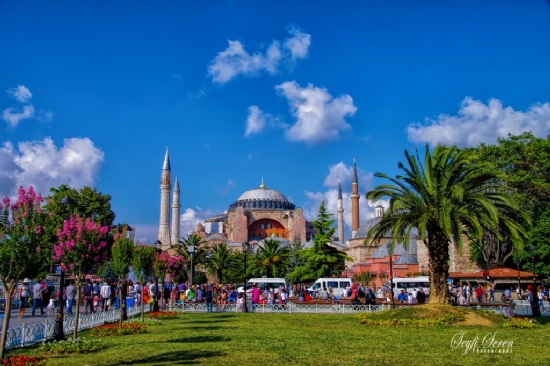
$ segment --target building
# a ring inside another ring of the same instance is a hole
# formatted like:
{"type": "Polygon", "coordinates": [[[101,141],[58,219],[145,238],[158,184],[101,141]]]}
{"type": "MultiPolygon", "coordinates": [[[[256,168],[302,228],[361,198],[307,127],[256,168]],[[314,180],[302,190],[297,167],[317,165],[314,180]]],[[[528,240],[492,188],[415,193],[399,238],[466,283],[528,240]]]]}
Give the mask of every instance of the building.
{"type": "MultiPolygon", "coordinates": [[[[249,190],[241,194],[233,203],[229,204],[226,213],[216,215],[205,220],[204,224],[198,223],[193,233],[199,235],[209,244],[225,243],[231,248],[241,248],[241,244],[247,240],[252,246],[253,250],[263,239],[272,238],[288,246],[297,239],[302,243],[310,240],[313,235],[313,228],[303,215],[303,210],[292,203],[280,192],[274,189],[266,187],[262,179],[260,186],[249,190]]],[[[162,169],[160,189],[161,196],[158,240],[162,243],[160,247],[164,250],[169,249],[171,244],[176,244],[180,236],[179,230],[180,200],[179,184],[177,177],[172,191],[170,161],[167,149],[162,169]],[[172,192],[172,214],[170,221],[170,197],[172,192]]]]}

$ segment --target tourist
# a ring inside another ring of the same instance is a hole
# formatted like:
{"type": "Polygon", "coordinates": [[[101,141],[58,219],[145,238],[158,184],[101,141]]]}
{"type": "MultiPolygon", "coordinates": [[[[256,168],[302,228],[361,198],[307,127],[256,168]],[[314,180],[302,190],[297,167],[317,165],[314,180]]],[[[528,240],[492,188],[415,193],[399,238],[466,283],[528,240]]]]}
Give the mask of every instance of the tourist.
{"type": "Polygon", "coordinates": [[[419,287],[418,291],[417,292],[416,297],[418,304],[424,304],[425,302],[425,294],[422,287],[419,287]]]}
{"type": "Polygon", "coordinates": [[[148,300],[149,306],[149,310],[152,312],[154,309],[155,302],[157,295],[157,286],[154,279],[150,281],[149,290],[149,302],[148,300]]]}
{"type": "Polygon", "coordinates": [[[186,300],[189,302],[195,302],[195,287],[193,286],[189,288],[188,288],[186,292],[185,293],[186,300]]]}
{"type": "Polygon", "coordinates": [[[412,294],[412,292],[408,294],[407,302],[410,306],[411,305],[414,303],[414,298],[412,294]]]}
{"type": "Polygon", "coordinates": [[[53,293],[50,297],[49,302],[46,308],[47,310],[47,314],[53,313],[55,308],[54,297],[53,293]]]}
{"type": "Polygon", "coordinates": [[[390,291],[386,291],[385,296],[386,294],[386,303],[388,304],[392,304],[392,299],[393,301],[392,296],[394,294],[390,291]]]}
{"type": "Polygon", "coordinates": [[[68,315],[72,315],[72,308],[74,301],[76,297],[76,288],[74,284],[74,280],[70,280],[69,285],[65,290],[65,292],[67,300],[67,307],[66,314],[68,315]]]}
{"type": "Polygon", "coordinates": [[[207,308],[207,312],[210,313],[212,312],[213,294],[212,287],[213,286],[209,286],[206,291],[205,293],[205,297],[207,308]]]}
{"type": "Polygon", "coordinates": [[[540,308],[542,308],[542,311],[546,311],[545,310],[544,302],[545,298],[542,291],[542,287],[540,286],[538,286],[537,291],[538,289],[537,296],[538,294],[539,304],[540,308]]]}
{"type": "Polygon", "coordinates": [[[495,301],[494,296],[494,288],[491,286],[489,290],[489,301],[493,301],[493,302],[495,301]]]}
{"type": "Polygon", "coordinates": [[[532,309],[532,315],[533,317],[537,317],[541,315],[540,313],[539,302],[538,298],[531,285],[530,284],[527,288],[527,296],[532,309]]]}
{"type": "Polygon", "coordinates": [[[259,296],[260,294],[259,289],[258,289],[256,284],[253,284],[252,290],[251,293],[252,311],[256,311],[255,310],[259,301],[259,296]]]}
{"type": "Polygon", "coordinates": [[[402,303],[404,303],[408,301],[408,294],[404,292],[406,291],[403,288],[400,293],[398,295],[397,300],[402,303]]]}
{"type": "Polygon", "coordinates": [[[91,315],[94,311],[93,306],[93,297],[92,299],[93,291],[93,287],[90,281],[88,279],[87,282],[84,288],[84,300],[85,298],[84,305],[84,311],[85,309],[84,315],[88,314],[88,310],[89,311],[91,315]]]}
{"type": "Polygon", "coordinates": [[[475,290],[476,295],[478,303],[481,303],[482,301],[483,294],[483,290],[481,285],[478,285],[475,290]]]}
{"type": "Polygon", "coordinates": [[[100,302],[99,304],[102,309],[102,311],[107,311],[110,305],[110,300],[112,289],[111,291],[111,286],[105,281],[101,287],[100,290],[100,302]]]}
{"type": "Polygon", "coordinates": [[[286,290],[283,288],[280,295],[280,304],[286,305],[288,300],[288,298],[286,290]]]}
{"type": "Polygon", "coordinates": [[[516,294],[517,300],[521,300],[522,298],[522,292],[520,287],[519,284],[516,288],[516,294]]]}
{"type": "Polygon", "coordinates": [[[31,291],[29,287],[29,282],[31,281],[27,278],[25,278],[18,292],[19,308],[19,319],[22,319],[24,315],[25,310],[28,306],[29,304],[29,299],[31,291]]]}
{"type": "Polygon", "coordinates": [[[37,283],[32,287],[32,296],[33,294],[32,303],[31,315],[35,317],[35,311],[37,306],[40,306],[41,315],[45,314],[44,313],[43,307],[43,303],[42,301],[44,289],[42,285],[42,280],[39,278],[37,283]]]}

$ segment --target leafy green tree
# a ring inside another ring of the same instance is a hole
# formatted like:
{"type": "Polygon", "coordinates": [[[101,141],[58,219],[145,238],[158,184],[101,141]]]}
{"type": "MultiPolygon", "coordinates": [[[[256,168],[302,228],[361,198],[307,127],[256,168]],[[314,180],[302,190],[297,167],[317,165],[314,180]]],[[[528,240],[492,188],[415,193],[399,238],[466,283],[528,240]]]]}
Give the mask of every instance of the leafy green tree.
{"type": "MultiPolygon", "coordinates": [[[[154,274],[154,264],[156,257],[156,248],[152,246],[147,246],[143,245],[139,242],[137,242],[134,251],[132,259],[132,266],[134,273],[140,280],[142,287],[146,287],[146,278],[154,274]]],[[[143,291],[142,289],[141,300],[141,322],[144,318],[144,310],[143,291]]]]}
{"type": "Polygon", "coordinates": [[[288,265],[287,269],[288,273],[292,272],[297,268],[301,266],[305,263],[300,256],[300,250],[303,249],[300,234],[295,234],[295,236],[290,249],[290,254],[287,261],[288,265]]]}
{"type": "MultiPolygon", "coordinates": [[[[530,131],[517,136],[510,135],[506,138],[500,138],[495,145],[482,144],[472,150],[479,154],[481,159],[490,163],[497,169],[503,172],[502,183],[512,194],[519,204],[522,211],[528,214],[530,218],[529,240],[525,247],[535,246],[536,273],[550,275],[550,263],[548,256],[550,247],[545,239],[544,233],[550,234],[550,222],[546,221],[547,214],[550,210],[550,136],[543,138],[537,138],[530,131]]],[[[504,263],[511,267],[515,267],[519,259],[524,270],[531,271],[531,253],[515,251],[512,259],[512,246],[505,242],[497,241],[494,237],[487,241],[489,245],[482,250],[475,242],[472,252],[473,258],[483,265],[489,264],[496,259],[497,263],[504,263]],[[507,251],[502,251],[503,246],[507,251]]]]}
{"type": "MultiPolygon", "coordinates": [[[[42,226],[45,218],[40,205],[42,198],[40,194],[36,194],[32,186],[26,190],[22,187],[19,188],[17,201],[12,203],[8,197],[4,198],[0,204],[0,280],[4,285],[5,310],[1,329],[8,330],[12,305],[11,299],[14,295],[19,281],[25,277],[34,277],[40,271],[39,262],[41,258],[41,246],[43,233],[42,226]]],[[[2,331],[0,341],[0,360],[4,357],[6,337],[7,331],[2,331]]]]}
{"type": "Polygon", "coordinates": [[[132,261],[134,249],[134,244],[133,239],[128,237],[127,232],[127,226],[123,226],[120,232],[115,233],[114,245],[111,252],[112,258],[112,269],[118,278],[119,288],[119,293],[120,309],[121,309],[119,322],[121,325],[124,320],[127,320],[126,303],[127,289],[126,282],[132,261]]]}
{"type": "Polygon", "coordinates": [[[315,235],[313,241],[313,247],[301,250],[299,255],[305,263],[303,266],[297,268],[288,275],[290,280],[294,283],[310,282],[322,277],[330,277],[334,271],[338,272],[342,272],[344,268],[344,263],[346,259],[350,259],[346,254],[327,244],[332,243],[332,238],[336,229],[333,226],[335,220],[331,219],[332,215],[326,212],[325,202],[322,201],[318,214],[317,219],[312,222],[315,230],[315,235]]]}
{"type": "Polygon", "coordinates": [[[393,184],[380,185],[367,194],[367,199],[376,201],[385,198],[390,197],[390,207],[378,224],[369,231],[364,243],[368,243],[373,239],[381,240],[389,231],[393,239],[391,245],[400,242],[409,243],[412,229],[417,227],[419,237],[428,247],[431,289],[430,303],[446,303],[448,295],[446,285],[449,268],[449,246],[455,243],[461,250],[463,243],[463,235],[466,230],[472,238],[480,238],[485,230],[494,233],[500,240],[505,233],[513,243],[520,247],[527,234],[523,226],[526,217],[521,212],[517,204],[499,182],[501,174],[481,163],[478,156],[469,150],[460,150],[455,146],[449,147],[437,145],[432,153],[427,145],[423,165],[418,156],[405,152],[408,167],[401,163],[397,166],[405,173],[393,179],[382,173],[376,173],[376,177],[387,179],[393,184]],[[502,227],[506,227],[506,233],[502,232],[502,227]]]}
{"type": "MultiPolygon", "coordinates": [[[[95,189],[88,187],[77,190],[63,184],[56,188],[54,187],[50,188],[51,195],[45,198],[46,203],[43,208],[44,212],[49,214],[43,228],[45,232],[45,241],[50,245],[45,245],[42,253],[41,270],[47,272],[51,272],[53,250],[53,246],[57,241],[57,229],[63,227],[63,222],[71,215],[76,216],[77,214],[84,218],[89,218],[103,226],[111,227],[116,215],[112,210],[110,202],[111,196],[107,194],[103,194],[95,189]],[[74,202],[70,205],[64,205],[59,203],[65,196],[69,197],[74,202]]],[[[109,248],[112,244],[112,236],[108,240],[109,248]]]]}
{"type": "Polygon", "coordinates": [[[290,249],[282,245],[280,241],[273,239],[267,239],[263,241],[263,246],[259,246],[258,254],[256,254],[259,264],[266,269],[267,277],[275,277],[286,268],[286,261],[290,255],[290,249]]]}
{"type": "Polygon", "coordinates": [[[219,244],[214,244],[211,251],[210,251],[206,265],[211,274],[215,275],[218,281],[218,283],[222,283],[223,274],[226,269],[232,265],[232,256],[225,243],[219,244]]]}

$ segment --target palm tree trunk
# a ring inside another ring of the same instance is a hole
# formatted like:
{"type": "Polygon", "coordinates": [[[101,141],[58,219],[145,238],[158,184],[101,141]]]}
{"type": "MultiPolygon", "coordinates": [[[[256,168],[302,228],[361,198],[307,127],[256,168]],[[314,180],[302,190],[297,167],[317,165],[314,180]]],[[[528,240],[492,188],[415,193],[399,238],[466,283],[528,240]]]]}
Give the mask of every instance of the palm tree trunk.
{"type": "Polygon", "coordinates": [[[429,304],[448,304],[448,294],[446,281],[449,273],[449,246],[451,244],[445,234],[441,232],[437,232],[433,234],[428,234],[429,270],[430,268],[430,289],[429,304]]]}
{"type": "Polygon", "coordinates": [[[4,316],[2,324],[2,329],[6,331],[1,332],[0,339],[0,359],[4,359],[5,348],[5,344],[7,336],[7,331],[9,327],[10,316],[12,307],[12,302],[11,300],[17,286],[17,282],[15,280],[14,282],[5,284],[5,309],[4,316]]]}
{"type": "Polygon", "coordinates": [[[141,281],[141,285],[140,283],[141,289],[140,299],[141,311],[141,322],[145,321],[144,320],[144,302],[143,297],[144,291],[143,289],[145,285],[144,284],[144,279],[142,276],[141,281]]]}

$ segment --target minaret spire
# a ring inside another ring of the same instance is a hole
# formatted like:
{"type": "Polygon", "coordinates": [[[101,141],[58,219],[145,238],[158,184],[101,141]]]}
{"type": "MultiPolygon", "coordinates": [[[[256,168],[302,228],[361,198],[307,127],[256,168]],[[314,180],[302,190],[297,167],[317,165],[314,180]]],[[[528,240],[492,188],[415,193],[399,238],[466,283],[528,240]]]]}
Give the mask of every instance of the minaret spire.
{"type": "Polygon", "coordinates": [[[343,211],[344,213],[343,204],[343,200],[342,196],[341,183],[339,179],[338,190],[337,212],[338,226],[337,230],[338,232],[338,238],[340,242],[340,243],[345,244],[344,236],[344,232],[343,211]]]}
{"type": "Polygon", "coordinates": [[[358,183],[356,165],[356,161],[354,157],[353,169],[352,184],[352,193],[350,197],[352,206],[352,238],[354,238],[357,231],[359,227],[359,199],[360,197],[358,193],[358,183]]]}
{"type": "Polygon", "coordinates": [[[264,182],[264,178],[262,177],[260,188],[265,188],[264,182]]]}
{"type": "Polygon", "coordinates": [[[171,180],[171,170],[170,166],[168,149],[167,147],[162,169],[160,187],[161,194],[160,211],[159,227],[158,240],[163,244],[159,247],[163,250],[169,249],[171,244],[170,235],[170,202],[171,180]]]}
{"type": "Polygon", "coordinates": [[[176,174],[176,179],[174,185],[172,201],[172,224],[171,231],[172,229],[171,243],[172,245],[177,244],[180,238],[180,206],[181,208],[180,201],[180,197],[179,180],[176,174]]]}

